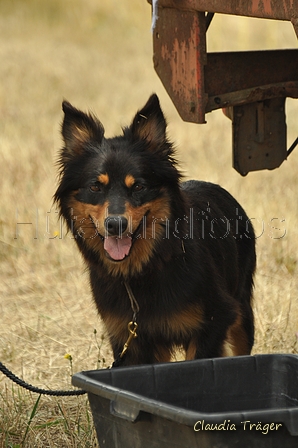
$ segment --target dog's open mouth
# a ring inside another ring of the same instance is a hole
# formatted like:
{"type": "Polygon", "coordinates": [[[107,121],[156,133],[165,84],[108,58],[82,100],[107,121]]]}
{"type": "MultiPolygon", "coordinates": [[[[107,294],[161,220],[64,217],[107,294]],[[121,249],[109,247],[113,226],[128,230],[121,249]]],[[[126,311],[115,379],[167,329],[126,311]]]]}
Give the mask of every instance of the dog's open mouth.
{"type": "Polygon", "coordinates": [[[128,236],[117,237],[115,236],[109,236],[104,239],[104,248],[108,257],[112,260],[116,261],[120,261],[124,259],[125,257],[129,255],[130,250],[132,246],[132,238],[128,236]]]}
{"type": "MultiPolygon", "coordinates": [[[[118,235],[108,235],[104,236],[98,232],[97,235],[100,237],[103,242],[104,246],[105,254],[111,261],[120,262],[124,260],[130,254],[132,246],[135,240],[140,237],[140,233],[141,229],[144,224],[143,219],[147,216],[147,212],[139,223],[136,229],[133,233],[118,235]]],[[[97,220],[90,215],[89,216],[92,223],[96,229],[98,231],[97,220]]]]}

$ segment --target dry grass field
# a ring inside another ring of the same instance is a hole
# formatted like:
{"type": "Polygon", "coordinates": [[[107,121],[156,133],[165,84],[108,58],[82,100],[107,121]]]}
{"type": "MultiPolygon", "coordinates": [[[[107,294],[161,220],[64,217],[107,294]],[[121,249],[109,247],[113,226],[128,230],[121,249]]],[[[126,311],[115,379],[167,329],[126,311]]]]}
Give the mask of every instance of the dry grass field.
{"type": "MultiPolygon", "coordinates": [[[[108,137],[120,131],[153,92],[157,93],[169,122],[169,134],[177,144],[178,152],[186,178],[196,178],[217,182],[234,194],[254,221],[257,237],[258,267],[255,284],[256,341],[253,353],[297,353],[298,311],[297,288],[298,226],[298,149],[278,170],[251,173],[244,179],[232,169],[231,162],[231,124],[220,111],[209,114],[207,125],[195,125],[182,122],[153,69],[150,24],[150,7],[145,0],[46,0],[1,0],[0,5],[0,183],[0,360],[18,375],[36,386],[53,389],[69,389],[72,372],[107,366],[111,360],[111,354],[102,325],[93,305],[83,264],[74,243],[57,218],[57,213],[51,203],[57,180],[55,162],[60,145],[61,102],[65,98],[81,109],[95,111],[105,126],[108,137]],[[65,358],[65,354],[71,354],[72,362],[65,358]]],[[[97,447],[86,396],[78,398],[57,398],[41,397],[22,390],[0,374],[0,447],[97,447]]],[[[211,26],[208,47],[210,51],[296,47],[296,37],[290,24],[216,16],[211,26]]],[[[293,101],[287,101],[288,147],[297,136],[297,104],[293,101]]]]}

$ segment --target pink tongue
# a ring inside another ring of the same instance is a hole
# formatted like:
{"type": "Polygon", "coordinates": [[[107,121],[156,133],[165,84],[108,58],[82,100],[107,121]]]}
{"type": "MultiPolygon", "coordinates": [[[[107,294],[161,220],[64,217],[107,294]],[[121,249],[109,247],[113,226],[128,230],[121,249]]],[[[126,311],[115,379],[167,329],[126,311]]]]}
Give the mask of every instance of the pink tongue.
{"type": "Polygon", "coordinates": [[[120,260],[124,259],[127,254],[128,256],[132,243],[132,241],[130,237],[124,237],[120,238],[116,237],[107,237],[104,241],[104,248],[109,255],[113,260],[120,260]]]}

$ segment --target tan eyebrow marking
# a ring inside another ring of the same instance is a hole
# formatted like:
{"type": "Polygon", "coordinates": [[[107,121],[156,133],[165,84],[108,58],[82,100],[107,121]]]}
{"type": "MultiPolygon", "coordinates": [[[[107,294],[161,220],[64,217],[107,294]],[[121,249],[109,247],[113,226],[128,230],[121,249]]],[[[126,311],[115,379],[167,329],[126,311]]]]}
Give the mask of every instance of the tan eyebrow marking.
{"type": "Polygon", "coordinates": [[[98,181],[104,185],[108,185],[109,181],[109,177],[107,173],[103,173],[105,174],[100,174],[98,177],[98,181]]]}
{"type": "Polygon", "coordinates": [[[124,181],[127,187],[130,188],[134,185],[136,181],[135,182],[135,178],[131,175],[130,174],[126,176],[124,181]]]}

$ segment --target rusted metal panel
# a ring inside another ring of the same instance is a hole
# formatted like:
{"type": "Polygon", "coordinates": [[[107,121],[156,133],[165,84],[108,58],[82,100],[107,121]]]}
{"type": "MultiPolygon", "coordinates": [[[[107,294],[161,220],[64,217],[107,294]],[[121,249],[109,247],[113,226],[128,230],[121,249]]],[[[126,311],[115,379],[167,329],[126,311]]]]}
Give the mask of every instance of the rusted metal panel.
{"type": "Polygon", "coordinates": [[[206,107],[206,112],[234,104],[240,104],[244,102],[251,102],[268,98],[284,96],[298,97],[298,50],[295,49],[291,50],[255,51],[240,52],[207,53],[207,63],[205,66],[205,91],[208,95],[208,101],[206,107]]]}
{"type": "Polygon", "coordinates": [[[244,16],[262,18],[285,20],[290,20],[298,18],[298,4],[297,0],[159,0],[159,7],[174,8],[185,10],[207,11],[210,12],[244,16]]]}
{"type": "Polygon", "coordinates": [[[275,98],[272,99],[240,106],[233,107],[232,119],[233,127],[233,166],[241,175],[245,175],[251,171],[266,169],[272,170],[280,166],[283,161],[287,158],[286,139],[285,104],[285,98],[275,98]]]}
{"type": "Polygon", "coordinates": [[[290,50],[254,51],[213,53],[208,53],[207,58],[207,63],[205,67],[205,88],[209,95],[215,95],[219,93],[226,93],[263,85],[291,81],[298,81],[298,49],[290,50]]]}
{"type": "Polygon", "coordinates": [[[204,65],[206,61],[205,13],[193,11],[183,11],[175,9],[167,9],[161,8],[158,13],[158,18],[154,32],[153,41],[154,57],[153,57],[155,69],[169,95],[183,120],[191,122],[201,123],[205,123],[205,106],[207,99],[205,94],[204,81],[204,65]]]}

